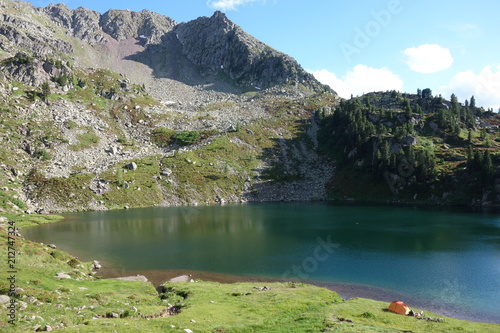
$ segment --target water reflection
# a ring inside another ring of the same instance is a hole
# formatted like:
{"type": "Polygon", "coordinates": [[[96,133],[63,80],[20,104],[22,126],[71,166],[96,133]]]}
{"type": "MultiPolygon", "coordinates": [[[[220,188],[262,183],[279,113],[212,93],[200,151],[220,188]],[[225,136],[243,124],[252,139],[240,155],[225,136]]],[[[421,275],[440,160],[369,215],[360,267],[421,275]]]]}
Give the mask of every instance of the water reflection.
{"type": "Polygon", "coordinates": [[[500,216],[493,214],[480,214],[467,211],[445,210],[430,210],[396,207],[374,207],[315,204],[253,204],[232,206],[160,208],[69,214],[66,221],[24,231],[27,238],[46,243],[55,243],[62,249],[78,255],[85,260],[98,259],[129,270],[181,269],[242,275],[280,277],[289,272],[297,278],[328,281],[351,282],[391,289],[428,299],[439,297],[441,303],[451,302],[457,306],[470,307],[477,306],[493,313],[498,309],[500,298],[500,216]],[[318,252],[318,238],[339,245],[330,252],[318,252]]]}

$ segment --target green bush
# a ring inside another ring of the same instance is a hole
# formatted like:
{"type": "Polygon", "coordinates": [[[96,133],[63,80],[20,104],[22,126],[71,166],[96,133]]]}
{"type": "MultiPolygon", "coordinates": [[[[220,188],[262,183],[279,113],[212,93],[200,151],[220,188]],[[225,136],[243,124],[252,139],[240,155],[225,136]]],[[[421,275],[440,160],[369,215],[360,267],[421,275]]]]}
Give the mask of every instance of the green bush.
{"type": "Polygon", "coordinates": [[[45,161],[51,160],[52,159],[52,155],[47,151],[43,149],[39,149],[35,151],[34,156],[34,157],[39,158],[45,161]]]}
{"type": "Polygon", "coordinates": [[[178,144],[183,145],[190,145],[195,143],[199,141],[200,135],[201,134],[197,131],[182,131],[184,132],[175,133],[177,134],[173,135],[173,139],[175,139],[178,144]]]}
{"type": "Polygon", "coordinates": [[[175,131],[165,128],[158,128],[150,135],[151,139],[151,141],[160,147],[165,147],[171,144],[172,142],[172,137],[174,136],[175,132],[175,131]]]}

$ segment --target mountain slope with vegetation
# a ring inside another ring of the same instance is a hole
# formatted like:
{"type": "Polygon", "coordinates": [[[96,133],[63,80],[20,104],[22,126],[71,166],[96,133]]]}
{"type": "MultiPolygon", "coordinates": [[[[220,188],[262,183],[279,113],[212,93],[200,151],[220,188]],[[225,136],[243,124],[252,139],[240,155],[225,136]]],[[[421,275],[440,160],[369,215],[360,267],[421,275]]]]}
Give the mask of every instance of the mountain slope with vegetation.
{"type": "Polygon", "coordinates": [[[340,199],[351,198],[370,201],[398,201],[413,203],[492,206],[500,203],[500,136],[499,129],[500,117],[492,111],[476,107],[474,97],[462,104],[452,95],[449,102],[441,97],[433,97],[430,89],[426,89],[414,95],[395,92],[373,93],[342,102],[332,114],[322,115],[320,139],[323,149],[337,161],[337,174],[330,187],[335,197],[340,199]]]}
{"type": "Polygon", "coordinates": [[[180,24],[164,16],[147,11],[137,12],[114,10],[102,14],[83,8],[72,10],[61,4],[38,9],[25,2],[3,1],[0,5],[4,13],[0,26],[5,42],[0,44],[2,130],[5,154],[1,187],[6,196],[25,202],[23,210],[40,212],[192,204],[204,204],[258,200],[296,200],[327,199],[325,185],[331,176],[333,164],[316,149],[317,107],[331,108],[337,101],[335,94],[306,73],[293,59],[252,38],[219,11],[211,17],[180,24]]]}

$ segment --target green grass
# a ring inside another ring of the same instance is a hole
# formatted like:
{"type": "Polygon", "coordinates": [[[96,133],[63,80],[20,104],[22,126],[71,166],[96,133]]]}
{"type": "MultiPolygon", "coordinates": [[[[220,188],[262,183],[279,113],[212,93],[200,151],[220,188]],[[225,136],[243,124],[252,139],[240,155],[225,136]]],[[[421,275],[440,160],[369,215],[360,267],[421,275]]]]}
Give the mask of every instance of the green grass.
{"type": "Polygon", "coordinates": [[[214,203],[217,197],[241,196],[246,179],[253,176],[253,169],[257,167],[256,151],[250,146],[242,146],[232,142],[230,136],[220,136],[212,139],[211,143],[195,151],[175,154],[176,155],[162,159],[162,164],[172,169],[172,184],[167,180],[163,183],[166,189],[175,193],[179,197],[189,203],[198,202],[202,200],[205,202],[214,203]]]}
{"type": "Polygon", "coordinates": [[[38,198],[43,201],[51,203],[53,207],[73,207],[73,209],[77,209],[79,207],[86,207],[90,201],[94,200],[95,196],[93,192],[87,187],[94,175],[90,174],[73,174],[66,178],[46,178],[36,170],[32,170],[28,177],[27,181],[28,183],[36,186],[31,194],[33,198],[38,198]]]}
{"type": "Polygon", "coordinates": [[[129,163],[121,163],[101,175],[100,177],[109,181],[111,190],[100,197],[109,208],[123,208],[124,206],[135,207],[150,207],[159,204],[163,201],[163,195],[156,177],[160,176],[159,156],[153,156],[134,161],[138,166],[137,170],[128,170],[124,167],[129,163]],[[129,186],[125,187],[125,183],[129,186]]]}
{"type": "Polygon", "coordinates": [[[85,132],[77,136],[78,142],[74,144],[69,146],[69,149],[76,151],[82,150],[93,147],[99,143],[99,138],[95,133],[93,129],[89,127],[85,127],[87,128],[84,128],[85,132]]]}

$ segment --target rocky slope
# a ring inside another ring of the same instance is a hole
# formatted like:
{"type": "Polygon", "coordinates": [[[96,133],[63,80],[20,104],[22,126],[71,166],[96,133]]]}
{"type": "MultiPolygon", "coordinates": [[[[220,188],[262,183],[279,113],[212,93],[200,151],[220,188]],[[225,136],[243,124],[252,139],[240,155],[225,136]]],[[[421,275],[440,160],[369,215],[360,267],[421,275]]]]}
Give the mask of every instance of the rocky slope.
{"type": "Polygon", "coordinates": [[[316,137],[318,128],[317,110],[330,109],[337,103],[335,94],[320,84],[291,58],[256,40],[220,13],[179,24],[167,17],[147,11],[111,10],[103,14],[84,8],[72,10],[62,4],[37,8],[26,2],[0,1],[0,139],[2,143],[0,171],[0,200],[3,208],[33,211],[63,211],[79,209],[100,209],[163,205],[202,204],[264,200],[319,200],[327,198],[325,187],[333,174],[333,163],[319,153],[316,137]]]}

